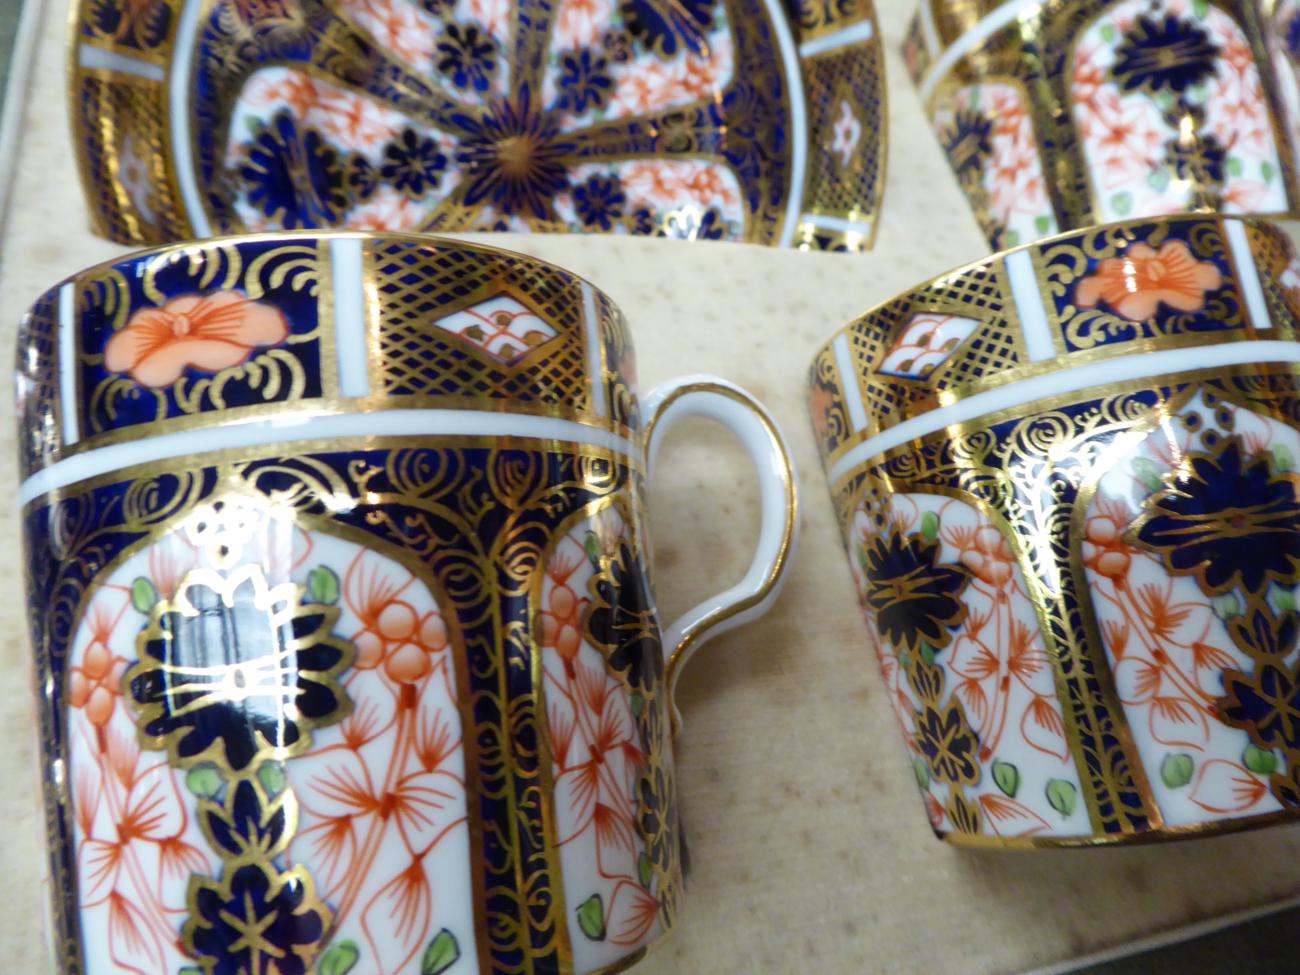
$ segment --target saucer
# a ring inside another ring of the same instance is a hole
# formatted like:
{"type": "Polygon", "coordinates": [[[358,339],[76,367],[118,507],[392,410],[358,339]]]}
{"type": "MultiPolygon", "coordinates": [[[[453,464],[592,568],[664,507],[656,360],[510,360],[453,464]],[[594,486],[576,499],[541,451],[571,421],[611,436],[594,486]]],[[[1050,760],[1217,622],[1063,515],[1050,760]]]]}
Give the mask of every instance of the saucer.
{"type": "Polygon", "coordinates": [[[885,120],[883,66],[874,13],[868,2],[825,4],[806,0],[791,17],[772,0],[346,0],[78,0],[70,54],[73,128],[95,231],[121,242],[146,244],[240,232],[338,227],[378,231],[508,231],[628,233],[690,239],[725,239],[812,249],[860,250],[871,245],[882,185],[885,120]]]}

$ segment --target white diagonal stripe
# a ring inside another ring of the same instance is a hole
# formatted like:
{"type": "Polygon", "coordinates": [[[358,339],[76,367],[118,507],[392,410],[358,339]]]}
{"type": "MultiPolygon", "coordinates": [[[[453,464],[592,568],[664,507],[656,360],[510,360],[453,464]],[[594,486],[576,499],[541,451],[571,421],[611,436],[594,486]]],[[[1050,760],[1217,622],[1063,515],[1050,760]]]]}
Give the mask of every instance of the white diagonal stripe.
{"type": "Polygon", "coordinates": [[[827,475],[832,486],[865,462],[909,442],[976,419],[1061,394],[1076,392],[1107,384],[1150,378],[1154,384],[1159,377],[1211,368],[1277,363],[1300,364],[1300,343],[1268,340],[1213,344],[1194,348],[1170,349],[1106,359],[1045,374],[993,388],[904,421],[856,445],[832,464],[827,475]]]}
{"type": "Polygon", "coordinates": [[[844,399],[852,428],[855,433],[865,430],[869,423],[853,363],[847,332],[841,332],[832,342],[837,369],[839,373],[841,393],[844,399]]]}
{"type": "Polygon", "coordinates": [[[104,70],[136,76],[148,80],[158,82],[164,81],[165,73],[162,66],[114,51],[108,50],[83,42],[79,49],[79,64],[85,70],[104,70]]]}
{"type": "Polygon", "coordinates": [[[867,223],[854,221],[830,215],[822,214],[805,213],[800,218],[802,222],[821,229],[844,233],[859,233],[865,235],[869,235],[873,229],[871,224],[867,223]]]}
{"type": "Polygon", "coordinates": [[[928,102],[936,86],[958,61],[968,53],[976,49],[995,34],[1023,15],[1040,7],[1044,0],[1008,0],[1003,5],[992,11],[963,34],[937,58],[933,62],[921,81],[920,94],[923,104],[928,102]]]}
{"type": "Polygon", "coordinates": [[[805,58],[813,57],[846,46],[868,40],[874,35],[874,22],[869,18],[834,33],[809,41],[799,46],[800,57],[805,58]]]}

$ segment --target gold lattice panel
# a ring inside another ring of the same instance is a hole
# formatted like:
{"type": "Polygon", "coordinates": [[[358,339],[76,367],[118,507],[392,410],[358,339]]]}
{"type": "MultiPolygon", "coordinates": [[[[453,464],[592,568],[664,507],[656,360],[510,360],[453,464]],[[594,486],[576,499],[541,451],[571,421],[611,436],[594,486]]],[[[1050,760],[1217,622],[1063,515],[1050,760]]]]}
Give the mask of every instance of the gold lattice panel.
{"type": "Polygon", "coordinates": [[[399,241],[373,243],[367,259],[373,273],[379,305],[379,362],[374,366],[384,396],[458,395],[563,404],[582,412],[590,410],[580,283],[568,273],[503,253],[444,248],[399,241]],[[532,307],[558,334],[514,366],[502,363],[434,324],[452,312],[499,294],[508,294],[532,307]]]}
{"type": "Polygon", "coordinates": [[[57,445],[60,419],[58,404],[57,327],[55,298],[49,293],[41,298],[21,321],[17,341],[17,387],[20,461],[24,478],[32,472],[57,445]]]}
{"type": "Polygon", "coordinates": [[[160,84],[135,78],[106,78],[84,74],[75,95],[80,141],[77,147],[94,232],[123,242],[143,244],[168,242],[192,236],[188,226],[164,216],[184,212],[174,195],[167,162],[168,154],[165,125],[168,109],[164,90],[160,84]],[[125,192],[121,179],[124,134],[128,134],[140,173],[136,181],[147,188],[149,208],[161,222],[151,224],[125,192]]]}
{"type": "MultiPolygon", "coordinates": [[[[1296,257],[1295,249],[1286,234],[1275,226],[1252,222],[1247,229],[1248,239],[1255,258],[1273,326],[1287,338],[1293,338],[1300,323],[1300,297],[1295,289],[1284,286],[1281,280],[1296,257]]],[[[1256,328],[1261,327],[1266,323],[1256,323],[1256,328]]]]}
{"type": "Polygon", "coordinates": [[[807,103],[816,108],[811,127],[813,149],[808,184],[815,191],[805,200],[804,210],[859,220],[873,218],[878,210],[884,148],[883,88],[884,80],[879,45],[873,42],[845,47],[804,61],[804,84],[808,92],[807,103]],[[846,101],[861,126],[860,143],[847,164],[833,148],[836,122],[846,101]]]}
{"type": "Polygon", "coordinates": [[[850,332],[850,347],[858,377],[870,375],[878,368],[895,338],[917,313],[932,311],[974,319],[982,323],[962,347],[923,381],[912,381],[877,375],[866,383],[863,393],[868,416],[885,427],[906,417],[912,407],[931,409],[938,393],[965,387],[1016,367],[1022,360],[1018,340],[1019,326],[1007,319],[1007,288],[999,261],[990,267],[970,269],[931,283],[861,319],[850,332]]]}

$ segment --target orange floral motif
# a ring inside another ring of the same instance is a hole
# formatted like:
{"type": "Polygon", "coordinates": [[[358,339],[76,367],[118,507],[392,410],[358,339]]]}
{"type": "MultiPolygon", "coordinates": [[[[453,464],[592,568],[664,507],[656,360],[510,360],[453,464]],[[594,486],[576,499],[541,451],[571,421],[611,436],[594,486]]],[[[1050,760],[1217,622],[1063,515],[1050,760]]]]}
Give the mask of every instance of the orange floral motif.
{"type": "Polygon", "coordinates": [[[244,363],[256,348],[278,345],[289,336],[289,325],[283,313],[272,306],[248,298],[236,291],[220,291],[205,295],[192,294],[173,299],[162,307],[142,310],[133,315],[125,327],[111,338],[105,348],[105,365],[109,372],[129,374],[137,383],[149,387],[167,386],[179,379],[187,367],[213,373],[244,363]]]}
{"type": "Polygon", "coordinates": [[[1190,312],[1200,310],[1205,304],[1205,293],[1221,287],[1223,277],[1217,266],[1209,261],[1197,261],[1183,241],[1169,240],[1156,250],[1144,243],[1133,244],[1122,257],[1108,258],[1099,263],[1095,272],[1082,280],[1076,292],[1076,303],[1083,308],[1091,308],[1103,301],[1121,315],[1133,321],[1143,321],[1152,317],[1162,303],[1177,311],[1190,312]]]}

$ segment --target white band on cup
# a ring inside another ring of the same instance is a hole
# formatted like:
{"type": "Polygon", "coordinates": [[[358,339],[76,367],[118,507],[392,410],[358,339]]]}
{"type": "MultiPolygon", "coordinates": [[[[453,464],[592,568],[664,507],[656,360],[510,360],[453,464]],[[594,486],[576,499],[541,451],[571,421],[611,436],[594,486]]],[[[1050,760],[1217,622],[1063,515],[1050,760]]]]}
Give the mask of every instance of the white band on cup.
{"type": "Polygon", "coordinates": [[[1100,360],[1081,366],[1066,368],[987,390],[904,421],[856,445],[828,467],[827,476],[832,488],[865,462],[913,440],[1008,409],[1024,406],[1056,395],[1082,391],[1098,386],[1150,378],[1154,384],[1162,376],[1211,368],[1274,363],[1300,364],[1300,342],[1260,340],[1213,344],[1194,348],[1169,349],[1100,360]]]}
{"type": "Polygon", "coordinates": [[[310,448],[321,453],[336,449],[366,449],[361,447],[331,445],[331,441],[371,437],[418,437],[447,436],[518,438],[598,447],[638,460],[642,449],[626,438],[606,429],[556,417],[474,410],[389,409],[375,412],[323,415],[306,411],[231,422],[224,425],[148,437],[89,450],[58,461],[29,476],[20,487],[20,505],[24,505],[41,496],[88,479],[144,464],[234,449],[253,448],[274,444],[319,441],[310,448]]]}

